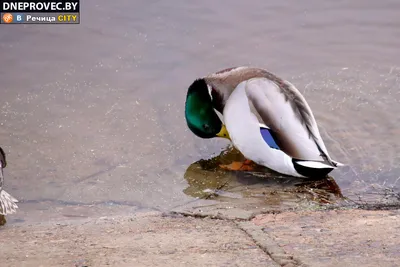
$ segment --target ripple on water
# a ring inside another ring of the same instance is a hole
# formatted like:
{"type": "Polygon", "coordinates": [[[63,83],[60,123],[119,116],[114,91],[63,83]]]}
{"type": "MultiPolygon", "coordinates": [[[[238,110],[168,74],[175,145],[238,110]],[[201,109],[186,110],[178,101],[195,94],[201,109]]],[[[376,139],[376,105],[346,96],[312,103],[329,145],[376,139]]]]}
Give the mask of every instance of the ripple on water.
{"type": "Polygon", "coordinates": [[[397,182],[400,175],[400,170],[398,163],[400,159],[400,90],[400,67],[381,67],[368,64],[352,66],[311,73],[306,73],[292,78],[294,83],[303,93],[312,108],[320,128],[321,134],[326,143],[332,157],[348,165],[348,166],[332,173],[344,192],[351,195],[355,194],[372,193],[377,187],[372,188],[371,185],[379,185],[383,188],[393,188],[400,191],[397,182]]]}

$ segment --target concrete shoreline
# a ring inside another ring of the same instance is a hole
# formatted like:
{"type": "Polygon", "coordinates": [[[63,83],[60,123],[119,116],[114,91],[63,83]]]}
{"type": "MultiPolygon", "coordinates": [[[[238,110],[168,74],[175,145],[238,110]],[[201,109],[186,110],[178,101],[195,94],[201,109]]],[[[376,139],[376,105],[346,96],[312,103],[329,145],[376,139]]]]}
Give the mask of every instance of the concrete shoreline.
{"type": "Polygon", "coordinates": [[[373,210],[348,209],[342,210],[308,211],[286,211],[279,213],[260,214],[246,220],[201,218],[174,213],[144,212],[129,216],[106,217],[25,225],[6,225],[0,228],[0,238],[2,245],[0,252],[1,266],[132,266],[297,266],[399,266],[400,258],[400,224],[400,210],[373,210]]]}

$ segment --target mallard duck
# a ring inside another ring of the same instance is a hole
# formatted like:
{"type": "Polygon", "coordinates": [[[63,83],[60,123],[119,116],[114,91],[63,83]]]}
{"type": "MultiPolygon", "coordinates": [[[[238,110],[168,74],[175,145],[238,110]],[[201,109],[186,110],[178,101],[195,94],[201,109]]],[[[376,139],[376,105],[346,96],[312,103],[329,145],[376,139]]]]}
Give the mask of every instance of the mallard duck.
{"type": "Polygon", "coordinates": [[[13,197],[5,191],[3,189],[4,178],[3,173],[3,168],[5,168],[7,164],[6,160],[6,156],[4,151],[0,146],[0,215],[6,215],[10,214],[15,213],[18,206],[15,204],[19,201],[13,197]]]}
{"type": "MultiPolygon", "coordinates": [[[[185,106],[185,116],[188,127],[196,135],[201,138],[208,138],[221,137],[229,139],[235,148],[241,152],[247,160],[266,167],[279,173],[290,176],[311,178],[324,177],[333,170],[344,164],[332,160],[321,137],[315,118],[306,100],[293,84],[280,78],[264,69],[247,67],[236,67],[223,70],[195,80],[188,89],[185,106]]],[[[229,166],[233,170],[241,169],[246,162],[229,166]]]]}

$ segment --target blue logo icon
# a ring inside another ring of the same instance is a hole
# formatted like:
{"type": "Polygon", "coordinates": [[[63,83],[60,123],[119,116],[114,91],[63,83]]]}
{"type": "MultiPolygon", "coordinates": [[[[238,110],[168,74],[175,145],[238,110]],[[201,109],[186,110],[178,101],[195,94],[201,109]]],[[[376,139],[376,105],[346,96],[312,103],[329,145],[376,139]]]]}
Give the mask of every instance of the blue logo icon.
{"type": "Polygon", "coordinates": [[[12,22],[17,23],[23,23],[25,20],[25,16],[24,14],[16,13],[14,15],[13,13],[14,21],[12,22]]]}

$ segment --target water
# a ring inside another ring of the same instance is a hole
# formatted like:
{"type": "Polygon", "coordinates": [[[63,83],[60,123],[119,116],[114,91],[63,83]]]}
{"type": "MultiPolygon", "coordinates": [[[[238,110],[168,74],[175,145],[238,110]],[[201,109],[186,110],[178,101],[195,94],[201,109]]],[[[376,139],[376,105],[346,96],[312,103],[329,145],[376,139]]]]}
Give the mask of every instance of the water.
{"type": "MultiPolygon", "coordinates": [[[[1,145],[8,154],[9,165],[6,170],[6,190],[21,201],[19,213],[8,218],[9,223],[134,212],[143,208],[169,209],[192,201],[197,192],[190,191],[190,174],[187,169],[198,160],[218,155],[229,144],[224,140],[200,140],[187,129],[183,115],[187,87],[196,78],[227,67],[245,65],[263,67],[292,82],[303,92],[313,110],[331,156],[349,166],[331,173],[345,196],[373,195],[389,188],[399,193],[400,179],[400,104],[400,56],[399,49],[400,37],[399,2],[394,0],[376,1],[367,0],[349,1],[253,1],[249,4],[241,1],[197,1],[124,1],[88,0],[82,3],[81,25],[2,25],[0,49],[1,61],[0,135],[1,145]]],[[[239,200],[249,188],[248,184],[233,192],[228,190],[221,196],[239,200]]]]}

